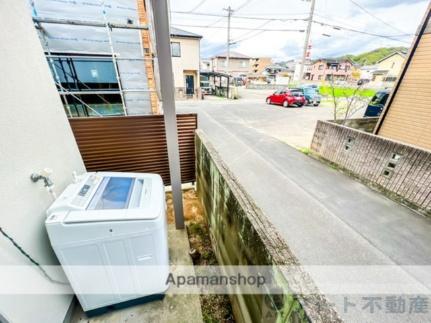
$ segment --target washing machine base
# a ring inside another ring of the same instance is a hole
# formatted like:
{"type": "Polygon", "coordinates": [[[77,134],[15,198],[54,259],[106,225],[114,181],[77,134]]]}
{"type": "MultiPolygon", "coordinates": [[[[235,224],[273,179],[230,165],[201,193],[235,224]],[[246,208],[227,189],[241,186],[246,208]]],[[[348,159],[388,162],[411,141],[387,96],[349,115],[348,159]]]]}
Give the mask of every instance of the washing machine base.
{"type": "Polygon", "coordinates": [[[163,299],[165,295],[164,293],[160,294],[157,294],[149,295],[142,297],[130,300],[115,304],[110,305],[95,309],[87,311],[85,313],[87,317],[92,317],[100,315],[108,312],[114,310],[121,309],[150,302],[158,300],[163,300],[163,299]]]}

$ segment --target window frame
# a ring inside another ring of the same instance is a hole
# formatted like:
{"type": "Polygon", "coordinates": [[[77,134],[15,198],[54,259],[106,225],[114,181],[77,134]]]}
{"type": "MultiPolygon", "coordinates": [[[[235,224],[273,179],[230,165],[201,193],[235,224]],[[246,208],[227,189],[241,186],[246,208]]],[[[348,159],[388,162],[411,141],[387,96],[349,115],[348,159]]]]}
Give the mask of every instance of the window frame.
{"type": "Polygon", "coordinates": [[[174,57],[181,57],[181,42],[175,41],[171,41],[171,56],[174,57]],[[174,52],[173,47],[174,49],[173,45],[175,45],[173,44],[178,45],[178,55],[174,55],[174,52]]]}

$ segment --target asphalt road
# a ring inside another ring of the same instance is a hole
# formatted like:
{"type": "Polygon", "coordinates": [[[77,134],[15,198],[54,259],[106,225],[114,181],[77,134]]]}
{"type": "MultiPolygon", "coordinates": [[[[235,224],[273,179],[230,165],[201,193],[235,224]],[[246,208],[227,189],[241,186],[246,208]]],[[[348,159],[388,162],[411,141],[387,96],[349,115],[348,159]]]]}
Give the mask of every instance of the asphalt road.
{"type": "MultiPolygon", "coordinates": [[[[345,175],[303,154],[286,143],[304,147],[309,145],[316,120],[330,118],[332,110],[324,107],[290,108],[286,109],[276,106],[268,106],[256,99],[234,101],[213,100],[177,103],[179,112],[197,112],[199,116],[199,125],[237,179],[277,229],[302,264],[325,266],[366,266],[375,265],[394,266],[400,280],[417,282],[426,289],[431,287],[431,280],[424,281],[423,274],[429,275],[428,267],[420,267],[419,273],[396,267],[400,265],[431,266],[431,219],[422,217],[409,209],[394,202],[345,175]]],[[[344,295],[328,295],[345,319],[354,322],[370,322],[429,321],[431,314],[411,315],[404,313],[397,315],[386,315],[384,311],[371,314],[357,307],[348,312],[343,311],[344,295]]],[[[353,295],[351,300],[361,301],[360,295],[353,295]]]]}

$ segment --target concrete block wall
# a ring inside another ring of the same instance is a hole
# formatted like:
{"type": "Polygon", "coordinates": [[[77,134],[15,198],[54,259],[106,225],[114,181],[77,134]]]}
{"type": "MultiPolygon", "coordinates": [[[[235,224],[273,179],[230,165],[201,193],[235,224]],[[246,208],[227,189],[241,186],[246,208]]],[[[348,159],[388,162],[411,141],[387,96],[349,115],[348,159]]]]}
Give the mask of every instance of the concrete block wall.
{"type": "Polygon", "coordinates": [[[318,120],[311,146],[312,152],[325,160],[335,164],[369,185],[382,191],[390,197],[426,215],[431,216],[431,151],[398,142],[331,122],[318,120]]]}
{"type": "MultiPolygon", "coordinates": [[[[219,157],[216,151],[208,141],[202,131],[198,129],[196,137],[196,159],[197,193],[202,203],[210,231],[212,242],[219,264],[233,266],[260,265],[275,266],[298,265],[298,261],[278,234],[276,229],[251,199],[219,157]]],[[[289,279],[275,271],[274,276],[282,293],[278,295],[232,295],[231,300],[236,321],[241,322],[339,322],[339,316],[324,297],[318,294],[306,296],[302,295],[292,295],[289,291],[289,279]]]]}

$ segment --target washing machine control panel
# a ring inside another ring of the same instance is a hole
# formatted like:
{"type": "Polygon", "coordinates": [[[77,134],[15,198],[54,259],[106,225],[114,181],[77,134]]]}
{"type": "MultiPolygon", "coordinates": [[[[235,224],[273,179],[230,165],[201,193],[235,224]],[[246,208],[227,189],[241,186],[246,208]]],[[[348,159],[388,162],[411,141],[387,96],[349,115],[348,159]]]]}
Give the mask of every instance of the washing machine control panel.
{"type": "Polygon", "coordinates": [[[102,179],[103,178],[94,174],[87,179],[78,192],[76,196],[72,199],[72,204],[80,208],[84,208],[88,203],[99,185],[102,179]]]}

